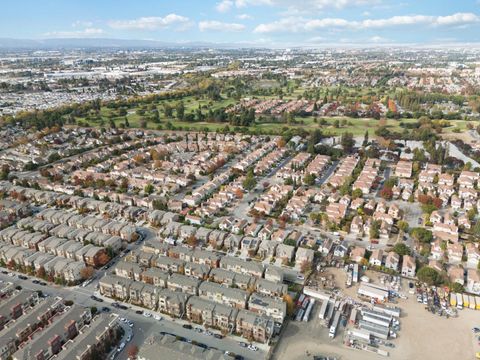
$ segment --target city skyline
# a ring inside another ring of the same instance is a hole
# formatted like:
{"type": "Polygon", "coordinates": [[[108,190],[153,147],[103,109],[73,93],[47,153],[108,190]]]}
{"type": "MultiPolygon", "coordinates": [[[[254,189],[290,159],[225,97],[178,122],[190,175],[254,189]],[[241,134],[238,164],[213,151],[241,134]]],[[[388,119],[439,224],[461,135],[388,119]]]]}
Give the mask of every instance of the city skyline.
{"type": "Polygon", "coordinates": [[[96,2],[90,0],[68,2],[50,1],[36,2],[27,0],[19,2],[4,4],[0,20],[0,38],[21,39],[98,39],[152,40],[167,43],[203,43],[266,47],[376,45],[453,45],[465,43],[479,43],[478,34],[480,30],[480,2],[472,0],[459,2],[446,1],[396,2],[388,0],[343,0],[339,1],[323,0],[304,0],[293,3],[285,0],[231,0],[183,1],[172,3],[144,0],[119,6],[111,0],[96,2]]]}

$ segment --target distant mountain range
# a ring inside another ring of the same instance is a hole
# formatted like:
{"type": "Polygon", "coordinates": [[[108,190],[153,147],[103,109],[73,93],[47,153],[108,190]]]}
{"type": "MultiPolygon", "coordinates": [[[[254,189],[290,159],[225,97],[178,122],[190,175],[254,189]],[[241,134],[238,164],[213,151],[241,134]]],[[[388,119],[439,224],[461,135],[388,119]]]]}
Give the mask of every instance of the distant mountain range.
{"type": "Polygon", "coordinates": [[[242,49],[254,48],[261,49],[308,48],[391,48],[395,49],[402,48],[447,48],[461,50],[462,48],[475,49],[480,49],[480,42],[474,43],[444,43],[422,44],[397,44],[392,43],[380,44],[375,43],[367,44],[358,43],[352,44],[325,43],[313,44],[290,44],[266,43],[261,44],[244,42],[240,43],[187,42],[172,42],[153,40],[138,40],[122,39],[100,38],[60,38],[38,39],[24,39],[0,38],[0,50],[49,50],[72,49],[99,49],[103,48],[107,49],[111,48],[126,49],[158,49],[162,48],[187,49],[203,49],[207,48],[224,49],[242,49]]]}
{"type": "Polygon", "coordinates": [[[253,45],[224,44],[203,42],[193,42],[177,43],[152,40],[134,40],[120,39],[98,38],[61,38],[39,39],[38,40],[26,39],[0,38],[0,49],[47,49],[45,50],[60,49],[91,48],[227,48],[250,47],[256,47],[253,45]]]}

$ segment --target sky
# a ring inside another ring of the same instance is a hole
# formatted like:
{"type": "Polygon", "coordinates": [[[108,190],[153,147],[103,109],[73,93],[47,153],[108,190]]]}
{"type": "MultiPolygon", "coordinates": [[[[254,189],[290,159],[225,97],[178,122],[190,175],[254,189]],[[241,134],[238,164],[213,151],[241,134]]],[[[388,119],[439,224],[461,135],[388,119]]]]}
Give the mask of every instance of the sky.
{"type": "Polygon", "coordinates": [[[0,2],[0,38],[31,39],[60,38],[98,38],[155,40],[173,43],[201,42],[272,47],[313,46],[333,46],[341,44],[359,44],[363,45],[382,44],[392,45],[480,43],[480,0],[272,0],[17,0],[0,2]]]}

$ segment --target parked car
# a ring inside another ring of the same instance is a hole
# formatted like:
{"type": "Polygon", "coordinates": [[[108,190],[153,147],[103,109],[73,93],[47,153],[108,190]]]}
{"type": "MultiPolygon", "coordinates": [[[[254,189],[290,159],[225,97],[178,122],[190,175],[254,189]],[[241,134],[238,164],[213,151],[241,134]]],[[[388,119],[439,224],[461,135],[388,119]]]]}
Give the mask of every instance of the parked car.
{"type": "Polygon", "coordinates": [[[193,328],[192,325],[188,324],[183,324],[182,327],[186,329],[192,329],[193,328]]]}
{"type": "Polygon", "coordinates": [[[23,275],[19,275],[18,277],[23,280],[27,280],[28,278],[28,277],[23,275]]]}
{"type": "Polygon", "coordinates": [[[258,347],[254,346],[256,345],[251,344],[249,346],[248,344],[248,349],[252,350],[253,351],[258,351],[258,347]]]}

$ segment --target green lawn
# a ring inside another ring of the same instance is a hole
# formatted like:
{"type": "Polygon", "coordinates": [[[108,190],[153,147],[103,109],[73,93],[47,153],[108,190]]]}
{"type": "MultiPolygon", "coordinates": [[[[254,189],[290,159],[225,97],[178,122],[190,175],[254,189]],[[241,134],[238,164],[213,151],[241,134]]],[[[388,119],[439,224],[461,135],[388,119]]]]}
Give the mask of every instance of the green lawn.
{"type": "MultiPolygon", "coordinates": [[[[379,124],[379,120],[368,118],[322,117],[328,124],[320,126],[318,119],[311,117],[295,117],[296,124],[272,123],[258,123],[250,127],[250,130],[257,130],[274,134],[280,134],[285,127],[290,129],[301,128],[311,131],[317,129],[321,129],[325,135],[339,135],[345,132],[351,132],[355,136],[363,136],[366,130],[372,138],[375,130],[379,124]],[[348,121],[346,125],[338,127],[333,126],[338,119],[340,123],[344,120],[348,121]]],[[[211,131],[222,129],[229,124],[223,123],[191,122],[179,121],[174,117],[166,119],[163,112],[164,105],[168,104],[174,108],[179,100],[166,100],[160,102],[155,105],[159,111],[161,122],[160,124],[164,129],[167,122],[171,122],[174,127],[189,128],[199,130],[207,129],[211,131]]],[[[233,98],[227,98],[224,93],[222,101],[215,101],[200,99],[190,96],[181,99],[185,105],[186,112],[194,111],[200,106],[205,114],[205,108],[212,108],[213,110],[233,104],[238,103],[233,98]]],[[[100,119],[96,119],[92,117],[82,118],[76,118],[93,126],[108,126],[113,110],[103,106],[100,111],[100,119]]],[[[451,120],[452,126],[443,129],[444,134],[467,130],[467,121],[461,120],[451,120]]],[[[128,110],[127,118],[131,129],[140,127],[140,122],[141,116],[135,112],[140,108],[136,107],[128,110]]],[[[390,130],[399,132],[403,130],[400,126],[400,122],[407,123],[412,123],[418,121],[415,119],[405,119],[399,120],[387,119],[386,124],[390,130]]],[[[296,89],[293,94],[284,96],[284,100],[295,99],[303,92],[303,89],[296,89]]],[[[124,117],[116,116],[112,118],[118,128],[124,122],[124,117]]],[[[160,125],[149,121],[146,128],[155,129],[160,125]]],[[[267,99],[278,98],[275,96],[259,96],[258,99],[267,99]]],[[[473,126],[477,126],[476,122],[473,126]]]]}

